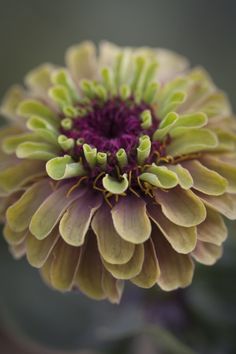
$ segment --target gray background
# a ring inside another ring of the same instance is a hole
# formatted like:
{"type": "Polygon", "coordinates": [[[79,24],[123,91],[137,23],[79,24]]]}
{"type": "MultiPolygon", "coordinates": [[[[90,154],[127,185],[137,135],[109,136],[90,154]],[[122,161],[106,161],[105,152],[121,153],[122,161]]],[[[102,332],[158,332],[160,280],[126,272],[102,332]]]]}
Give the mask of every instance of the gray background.
{"type": "Polygon", "coordinates": [[[59,0],[55,1],[15,0],[0,0],[1,9],[0,20],[0,97],[10,84],[21,81],[25,73],[31,68],[45,61],[52,61],[58,64],[63,63],[63,55],[66,47],[85,39],[91,39],[97,43],[102,39],[107,39],[122,45],[145,45],[166,47],[177,51],[188,57],[193,65],[199,64],[206,67],[220,87],[228,92],[232,102],[236,101],[235,79],[236,39],[236,2],[227,0],[142,0],[119,1],[111,0],[59,0]]]}

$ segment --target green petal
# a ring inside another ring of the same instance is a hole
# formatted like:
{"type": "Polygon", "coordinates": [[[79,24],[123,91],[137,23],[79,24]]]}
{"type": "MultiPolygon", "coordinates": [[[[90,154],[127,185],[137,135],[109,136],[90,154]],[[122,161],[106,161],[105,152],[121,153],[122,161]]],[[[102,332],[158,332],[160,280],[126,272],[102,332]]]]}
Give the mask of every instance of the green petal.
{"type": "Polygon", "coordinates": [[[59,227],[60,233],[65,242],[73,246],[80,246],[84,243],[85,237],[90,226],[91,219],[96,211],[100,206],[102,202],[102,198],[100,194],[96,194],[92,191],[88,191],[88,192],[84,194],[71,205],[67,210],[61,219],[59,227]]]}
{"type": "Polygon", "coordinates": [[[168,168],[176,174],[178,178],[178,183],[181,187],[183,189],[190,189],[193,185],[193,180],[191,175],[188,170],[184,168],[179,164],[175,165],[168,165],[168,168]]]}
{"type": "Polygon", "coordinates": [[[134,253],[131,259],[125,264],[111,264],[103,260],[103,263],[105,267],[115,278],[124,280],[126,279],[130,279],[136,276],[141,272],[143,263],[144,261],[144,248],[143,244],[139,244],[141,245],[136,245],[134,253]]]}
{"type": "Polygon", "coordinates": [[[70,92],[65,86],[61,85],[54,85],[49,89],[48,94],[51,99],[61,107],[62,107],[73,104],[72,103],[72,99],[70,95],[70,92]]]}
{"type": "Polygon", "coordinates": [[[71,290],[79,262],[80,248],[74,247],[67,245],[61,238],[57,243],[55,248],[53,252],[54,256],[51,266],[50,270],[51,282],[52,286],[58,290],[63,291],[67,291],[71,290]]]}
{"type": "Polygon", "coordinates": [[[63,68],[59,68],[61,69],[54,70],[54,71],[51,77],[52,81],[55,85],[60,85],[65,87],[68,91],[70,98],[71,96],[72,101],[74,101],[78,100],[78,95],[77,90],[73,81],[71,78],[69,73],[68,70],[67,70],[63,68]]]}
{"type": "Polygon", "coordinates": [[[185,227],[179,226],[173,223],[166,218],[162,213],[159,206],[153,205],[148,205],[148,212],[150,216],[153,221],[161,231],[174,250],[179,253],[186,254],[190,253],[195,248],[197,240],[197,236],[196,227],[185,227]]]}
{"type": "Polygon", "coordinates": [[[83,246],[78,269],[75,280],[75,285],[79,287],[80,291],[84,293],[88,296],[93,299],[100,300],[105,298],[104,289],[103,291],[102,282],[103,266],[97,249],[96,240],[94,235],[90,232],[87,238],[87,245],[83,246]]]}
{"type": "Polygon", "coordinates": [[[164,138],[171,130],[176,124],[179,118],[178,114],[174,112],[169,112],[161,122],[158,128],[153,135],[153,140],[160,140],[164,138]]]}
{"type": "Polygon", "coordinates": [[[23,231],[27,229],[30,223],[32,217],[35,212],[44,200],[49,196],[52,191],[52,188],[48,180],[43,180],[39,182],[32,185],[34,186],[27,189],[23,195],[12,205],[7,209],[6,217],[9,224],[12,229],[17,232],[23,231]]]}
{"type": "Polygon", "coordinates": [[[129,185],[128,178],[127,180],[127,175],[125,174],[122,176],[120,181],[106,174],[103,178],[102,180],[103,186],[106,190],[113,194],[120,194],[124,193],[127,189],[129,185]]]}
{"type": "Polygon", "coordinates": [[[16,150],[16,154],[18,158],[23,158],[47,161],[54,158],[57,154],[58,149],[55,148],[55,146],[50,145],[46,143],[32,142],[28,141],[22,143],[18,145],[16,150]]]}
{"type": "Polygon", "coordinates": [[[205,157],[202,161],[207,167],[216,171],[217,172],[228,181],[228,185],[226,189],[228,193],[236,193],[236,166],[226,163],[220,160],[220,161],[214,158],[209,157],[205,157]]]}
{"type": "Polygon", "coordinates": [[[72,186],[72,184],[67,184],[54,191],[41,205],[36,211],[33,216],[31,220],[29,228],[31,233],[39,240],[46,238],[48,236],[59,221],[65,210],[69,207],[72,202],[80,197],[84,192],[84,190],[76,190],[71,193],[67,195],[68,192],[72,186]]]}
{"type": "Polygon", "coordinates": [[[131,279],[132,283],[133,283],[138,286],[144,288],[150,288],[156,284],[158,279],[160,276],[160,270],[158,261],[152,240],[151,239],[144,243],[145,251],[145,253],[144,260],[141,272],[135,277],[131,279]]]}
{"type": "Polygon", "coordinates": [[[205,113],[201,112],[192,113],[180,115],[178,120],[175,125],[173,132],[172,130],[173,135],[178,132],[178,127],[191,128],[201,128],[206,125],[208,121],[207,116],[205,113]]]}
{"type": "Polygon", "coordinates": [[[153,185],[157,187],[164,188],[171,188],[175,187],[178,183],[178,179],[176,174],[170,170],[165,166],[156,166],[154,163],[152,166],[148,168],[146,172],[140,175],[140,179],[148,182],[153,185]]]}
{"type": "Polygon", "coordinates": [[[145,135],[143,135],[139,140],[139,145],[137,149],[137,160],[139,165],[140,165],[144,164],[145,160],[149,157],[151,150],[151,141],[149,136],[145,135]]]}
{"type": "Polygon", "coordinates": [[[192,254],[195,259],[200,263],[204,264],[205,265],[211,265],[215,264],[218,259],[221,258],[223,251],[222,246],[220,246],[213,244],[205,242],[198,241],[196,248],[193,252],[192,254]]]}
{"type": "Polygon", "coordinates": [[[38,240],[36,237],[29,233],[27,236],[26,243],[26,254],[28,262],[29,262],[33,267],[40,268],[44,265],[53,249],[59,238],[59,234],[57,229],[55,229],[50,235],[50,236],[43,240],[38,240]]]}
{"type": "Polygon", "coordinates": [[[42,139],[37,136],[36,134],[32,133],[22,133],[24,134],[12,135],[8,137],[3,140],[2,147],[3,151],[7,154],[9,154],[13,153],[17,149],[18,145],[24,142],[30,142],[28,141],[35,142],[40,142],[42,139]]]}
{"type": "Polygon", "coordinates": [[[178,131],[178,135],[175,135],[171,142],[167,147],[167,153],[173,156],[177,156],[179,155],[192,153],[200,151],[212,149],[217,146],[218,142],[217,137],[212,131],[205,129],[196,129],[188,129],[183,132],[178,131]]]}
{"type": "Polygon", "coordinates": [[[111,264],[122,264],[126,263],[130,260],[133,255],[135,247],[134,244],[128,242],[124,240],[119,236],[114,227],[109,207],[105,204],[103,204],[96,213],[92,221],[92,228],[97,237],[98,247],[99,251],[101,255],[105,261],[111,264]]]}
{"type": "Polygon", "coordinates": [[[158,284],[162,289],[166,291],[170,291],[174,290],[178,288],[183,288],[191,284],[194,271],[194,265],[191,259],[188,255],[180,254],[173,250],[172,248],[162,235],[153,235],[157,237],[152,238],[154,242],[157,256],[159,262],[160,270],[161,274],[158,280],[158,284]]]}
{"type": "Polygon", "coordinates": [[[192,161],[187,161],[183,163],[183,166],[190,172],[193,179],[193,185],[194,189],[207,194],[210,195],[221,195],[226,192],[227,184],[228,184],[226,179],[216,172],[210,169],[209,169],[196,160],[190,160],[192,161]]]}
{"type": "Polygon", "coordinates": [[[159,205],[160,203],[163,214],[171,221],[177,225],[186,227],[190,227],[195,226],[199,224],[205,220],[206,216],[206,210],[203,203],[201,201],[191,190],[184,190],[178,187],[169,191],[155,190],[155,199],[159,205]]]}
{"type": "Polygon", "coordinates": [[[39,101],[31,99],[26,99],[20,103],[17,109],[17,113],[21,116],[26,118],[30,118],[32,115],[41,117],[49,121],[50,122],[54,122],[56,118],[56,116],[54,112],[47,106],[39,101]]]}
{"type": "Polygon", "coordinates": [[[88,144],[84,144],[83,146],[83,150],[85,158],[92,169],[96,164],[97,158],[96,159],[97,153],[97,149],[95,148],[93,148],[89,145],[88,144]]]}
{"type": "Polygon", "coordinates": [[[117,232],[123,239],[129,242],[136,244],[142,243],[147,240],[150,236],[151,232],[151,224],[149,219],[146,213],[146,206],[145,202],[141,199],[133,195],[129,195],[121,198],[117,204],[113,207],[111,212],[114,225],[117,232]]]}
{"type": "Polygon", "coordinates": [[[228,230],[221,215],[217,212],[210,208],[207,208],[207,216],[204,222],[200,224],[197,228],[197,234],[198,240],[214,244],[219,246],[224,242],[227,237],[228,230]]]}
{"type": "Polygon", "coordinates": [[[81,176],[85,174],[84,168],[80,162],[74,162],[74,161],[69,155],[65,155],[62,157],[56,157],[48,161],[46,165],[46,169],[47,173],[52,179],[56,180],[60,180],[73,177],[81,176]]]}

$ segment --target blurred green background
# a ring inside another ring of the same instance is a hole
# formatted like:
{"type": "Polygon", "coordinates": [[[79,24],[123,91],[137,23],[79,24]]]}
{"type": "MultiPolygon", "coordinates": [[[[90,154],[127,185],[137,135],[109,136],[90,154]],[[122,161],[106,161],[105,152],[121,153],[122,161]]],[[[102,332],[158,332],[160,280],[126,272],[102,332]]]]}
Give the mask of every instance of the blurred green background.
{"type": "MultiPolygon", "coordinates": [[[[125,298],[119,307],[103,303],[96,303],[76,294],[62,295],[51,291],[42,284],[36,271],[27,266],[25,261],[14,262],[8,252],[5,244],[1,239],[0,258],[0,325],[2,332],[0,336],[0,352],[6,354],[19,353],[24,341],[28,341],[27,348],[22,349],[22,353],[38,353],[35,343],[54,348],[58,354],[60,349],[92,348],[102,353],[127,353],[140,354],[171,353],[236,354],[236,306],[235,302],[236,294],[235,278],[236,274],[236,257],[235,224],[230,223],[231,237],[227,242],[224,257],[214,268],[198,267],[193,285],[189,289],[164,296],[157,290],[150,292],[130,288],[126,290],[125,298]],[[171,330],[171,334],[160,328],[159,324],[171,330]]],[[[164,47],[174,50],[188,57],[193,65],[202,65],[209,71],[217,85],[228,93],[234,109],[236,108],[236,76],[235,72],[236,52],[236,2],[228,0],[141,0],[125,1],[101,0],[97,1],[87,0],[48,1],[22,0],[0,0],[0,93],[1,97],[9,86],[16,82],[21,82],[26,72],[46,60],[62,65],[64,52],[67,47],[85,39],[91,39],[97,43],[104,38],[122,45],[164,47]]],[[[39,354],[47,353],[45,349],[40,349],[39,354]]]]}

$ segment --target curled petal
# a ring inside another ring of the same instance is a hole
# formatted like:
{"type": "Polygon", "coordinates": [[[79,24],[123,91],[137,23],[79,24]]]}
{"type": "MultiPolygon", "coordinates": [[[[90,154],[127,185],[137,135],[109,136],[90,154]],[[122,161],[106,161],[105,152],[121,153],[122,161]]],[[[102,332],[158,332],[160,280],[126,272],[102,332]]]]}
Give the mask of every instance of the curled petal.
{"type": "Polygon", "coordinates": [[[112,177],[107,174],[102,180],[103,186],[106,190],[113,194],[120,194],[124,193],[127,189],[129,185],[128,178],[127,180],[127,176],[125,173],[122,177],[121,175],[121,181],[119,181],[116,179],[112,177]]]}
{"type": "Polygon", "coordinates": [[[62,180],[68,178],[79,176],[83,176],[85,173],[84,169],[81,163],[79,162],[74,162],[74,160],[68,155],[66,155],[62,157],[57,157],[53,158],[47,162],[46,166],[46,170],[49,176],[54,180],[62,180]]]}

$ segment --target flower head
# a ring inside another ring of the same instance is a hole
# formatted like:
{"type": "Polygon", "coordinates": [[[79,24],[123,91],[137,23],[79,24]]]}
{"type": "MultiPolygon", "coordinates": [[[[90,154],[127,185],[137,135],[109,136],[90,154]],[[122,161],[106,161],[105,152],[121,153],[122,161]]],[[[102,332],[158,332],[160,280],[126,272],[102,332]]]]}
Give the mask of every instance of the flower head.
{"type": "Polygon", "coordinates": [[[0,131],[1,147],[0,195],[1,205],[1,217],[5,224],[4,235],[14,256],[19,257],[25,254],[30,264],[38,268],[46,281],[53,287],[62,291],[78,289],[94,299],[107,298],[114,303],[120,300],[124,280],[129,280],[138,286],[148,288],[157,283],[162,289],[168,291],[191,284],[194,270],[194,260],[207,265],[213,264],[222,254],[222,244],[228,234],[222,215],[230,219],[236,219],[236,124],[228,101],[224,94],[218,90],[204,70],[200,68],[190,70],[185,59],[167,50],[143,48],[123,48],[107,43],[101,44],[98,55],[93,43],[85,42],[68,50],[66,54],[67,69],[45,64],[30,72],[25,79],[26,89],[15,86],[6,94],[1,111],[10,123],[0,131]]]}

